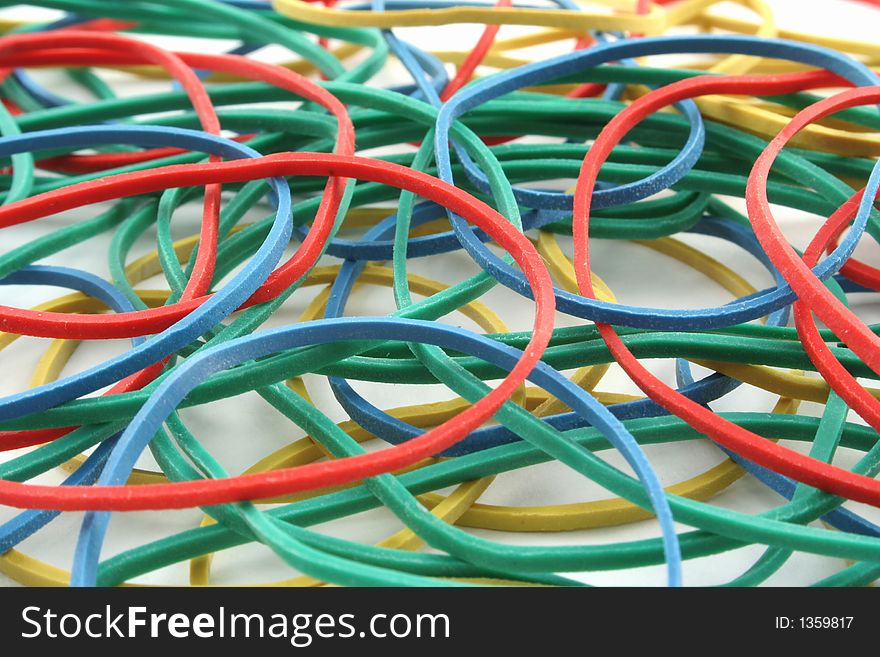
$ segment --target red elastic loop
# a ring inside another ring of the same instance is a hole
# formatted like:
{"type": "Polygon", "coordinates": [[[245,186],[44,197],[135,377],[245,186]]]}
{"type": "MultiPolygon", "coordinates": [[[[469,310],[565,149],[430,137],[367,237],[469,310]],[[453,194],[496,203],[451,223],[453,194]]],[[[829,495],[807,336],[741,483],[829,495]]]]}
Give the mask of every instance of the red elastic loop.
{"type": "MultiPolygon", "coordinates": [[[[123,338],[160,332],[186,315],[208,298],[205,294],[193,294],[172,305],[152,309],[101,316],[64,313],[46,313],[0,306],[0,330],[26,335],[80,339],[100,339],[123,338]]],[[[196,169],[189,168],[180,178],[166,177],[159,186],[153,171],[141,171],[103,179],[99,186],[90,181],[51,191],[0,208],[0,227],[19,224],[61,211],[105,200],[160,191],[170,188],[188,186],[190,181],[200,179],[196,169]],[[115,195],[106,195],[110,189],[116,190],[115,195]]],[[[337,152],[346,155],[354,153],[354,129],[344,105],[333,95],[304,77],[284,68],[232,55],[213,55],[197,53],[176,53],[173,60],[166,58],[170,65],[183,67],[188,73],[179,79],[201,84],[188,67],[225,72],[255,79],[275,85],[327,109],[338,121],[337,152]]],[[[73,44],[77,50],[73,54],[69,49],[53,52],[51,46],[59,43],[57,35],[28,34],[6,37],[0,41],[0,66],[77,64],[92,65],[125,62],[144,62],[144,56],[137,52],[102,51],[82,45],[89,40],[101,39],[110,43],[114,35],[66,33],[62,45],[73,44]],[[31,40],[46,46],[47,50],[21,50],[32,45],[31,40]]],[[[308,234],[294,255],[272,273],[243,307],[270,300],[307,272],[320,253],[332,229],[344,189],[343,180],[330,177],[324,191],[323,201],[308,234]]],[[[202,97],[194,95],[192,103],[202,111],[213,111],[207,93],[202,97]]],[[[206,247],[201,270],[206,273],[212,250],[206,247]]],[[[207,275],[200,277],[201,285],[211,280],[207,275]]],[[[206,245],[217,243],[210,233],[206,245]]],[[[215,222],[205,222],[210,229],[215,222]]]]}
{"type": "MultiPolygon", "coordinates": [[[[880,402],[869,393],[840,363],[822,339],[808,304],[798,300],[793,306],[795,325],[808,356],[824,379],[847,404],[876,430],[880,430],[880,402]]],[[[864,193],[864,189],[854,195],[833,214],[817,233],[805,251],[803,257],[804,264],[812,268],[818,261],[820,255],[836,234],[846,226],[855,215],[864,193]]]]}
{"type": "MultiPolygon", "coordinates": [[[[137,486],[42,486],[0,480],[0,503],[21,508],[69,510],[137,510],[193,507],[253,499],[263,499],[294,492],[344,484],[404,467],[442,451],[459,441],[493,415],[524,381],[541,357],[552,335],[555,311],[555,299],[552,280],[542,258],[529,240],[496,211],[466,192],[427,174],[385,161],[320,153],[284,153],[246,160],[165,167],[151,171],[150,183],[160,188],[171,179],[185,178],[184,184],[232,183],[278,176],[347,176],[402,188],[440,204],[470,221],[485,232],[517,262],[532,288],[536,311],[532,335],[519,360],[500,384],[483,398],[450,420],[405,443],[376,452],[292,468],[220,479],[137,486]]],[[[113,196],[120,176],[108,178],[109,196],[113,196]]]]}
{"type": "MultiPolygon", "coordinates": [[[[648,371],[628,349],[610,324],[598,324],[597,328],[614,358],[642,391],[668,411],[686,421],[695,429],[747,459],[767,468],[828,492],[880,507],[880,482],[809,457],[777,444],[728,421],[676,391],[648,371]]],[[[847,84],[826,72],[770,76],[701,77],[684,80],[656,90],[632,103],[607,124],[587,154],[580,171],[574,199],[573,226],[575,252],[574,265],[581,294],[594,299],[589,262],[589,241],[588,234],[591,198],[599,170],[614,146],[645,116],[675,102],[698,95],[716,93],[747,93],[759,95],[797,91],[813,87],[847,84]]],[[[774,153],[781,149],[785,139],[807,123],[828,113],[813,106],[798,115],[780,137],[764,152],[753,170],[747,197],[753,210],[757,204],[755,196],[760,194],[774,153]]],[[[855,105],[877,93],[877,89],[861,89],[847,92],[855,105]]],[[[808,279],[823,287],[795,254],[798,264],[806,270],[808,279]]],[[[769,251],[772,245],[763,234],[762,246],[769,251]]],[[[767,227],[767,222],[757,221],[756,232],[767,227]]],[[[782,248],[794,253],[785,242],[782,248]]]]}

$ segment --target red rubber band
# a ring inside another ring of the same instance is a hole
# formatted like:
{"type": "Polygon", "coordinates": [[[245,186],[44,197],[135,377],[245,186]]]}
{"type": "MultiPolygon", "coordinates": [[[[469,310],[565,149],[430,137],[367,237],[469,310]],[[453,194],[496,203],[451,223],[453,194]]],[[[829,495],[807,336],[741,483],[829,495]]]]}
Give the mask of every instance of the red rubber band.
{"type": "MultiPolygon", "coordinates": [[[[209,297],[203,295],[195,295],[172,305],[141,311],[101,316],[64,313],[42,313],[0,305],[0,330],[26,335],[80,339],[101,339],[130,337],[160,332],[190,312],[209,297]]],[[[153,192],[175,187],[188,186],[187,180],[199,180],[198,169],[188,168],[180,179],[170,175],[157,187],[154,171],[136,172],[104,179],[98,184],[91,181],[55,190],[0,208],[0,227],[24,223],[57,212],[104,200],[153,192]],[[117,189],[117,196],[105,196],[109,189],[117,189]]],[[[345,155],[354,153],[354,130],[344,105],[333,95],[300,75],[283,68],[231,55],[212,55],[197,53],[181,53],[176,55],[178,61],[194,68],[220,71],[257,79],[284,88],[309,101],[315,102],[328,109],[338,122],[337,151],[345,155]]],[[[271,274],[243,308],[272,299],[309,269],[321,251],[331,231],[344,187],[342,181],[331,177],[324,191],[324,200],[306,237],[295,254],[271,274]]],[[[142,62],[143,58],[136,54],[99,51],[78,47],[77,55],[69,50],[60,52],[29,50],[7,53],[15,48],[33,46],[29,41],[48,42],[47,36],[58,42],[59,35],[12,35],[0,40],[0,66],[16,66],[35,61],[50,65],[70,63],[73,56],[82,56],[85,65],[124,61],[142,62]]],[[[99,38],[107,39],[112,35],[67,33],[64,37],[76,42],[99,38]]],[[[210,100],[206,94],[203,102],[210,109],[210,100]]]]}
{"type": "MultiPolygon", "coordinates": [[[[220,479],[138,486],[44,486],[0,480],[0,503],[20,508],[70,510],[134,510],[186,508],[253,499],[263,499],[294,492],[343,484],[405,467],[448,448],[492,416],[523,382],[540,359],[552,335],[555,309],[555,298],[551,278],[541,257],[530,241],[494,209],[465,192],[427,174],[384,161],[322,153],[286,153],[245,160],[173,166],[154,170],[150,183],[158,187],[175,178],[185,178],[185,184],[229,183],[280,176],[347,176],[403,188],[449,208],[489,234],[497,244],[511,254],[524,273],[533,291],[536,311],[532,335],[517,364],[495,389],[458,415],[415,439],[376,452],[293,468],[220,479]]],[[[120,186],[116,176],[107,180],[111,188],[120,186]]]]}
{"type": "MultiPolygon", "coordinates": [[[[648,371],[628,349],[612,327],[606,323],[596,325],[614,358],[643,392],[671,413],[687,421],[693,428],[744,457],[767,468],[828,492],[880,507],[880,482],[809,457],[779,445],[732,423],[679,393],[648,371]]],[[[802,90],[810,87],[849,84],[835,76],[822,72],[792,75],[760,76],[701,77],[684,80],[656,90],[634,102],[609,122],[588,152],[580,171],[574,199],[573,227],[575,252],[574,265],[581,294],[594,299],[589,261],[589,219],[592,194],[600,168],[614,146],[645,116],[675,102],[701,94],[746,92],[764,95],[802,90]]],[[[786,138],[808,121],[824,115],[813,106],[801,113],[766,150],[753,169],[747,196],[752,208],[758,205],[754,196],[760,196],[774,153],[781,149],[786,138]]],[[[766,238],[773,220],[762,222],[753,218],[764,248],[768,250],[777,243],[766,238]]],[[[854,104],[873,92],[869,89],[844,93],[855,94],[854,104]]],[[[808,272],[806,278],[821,285],[796,255],[799,265],[808,272]]],[[[779,251],[795,253],[785,242],[779,251]]]]}
{"type": "MultiPolygon", "coordinates": [[[[179,82],[191,101],[204,131],[216,135],[220,135],[220,124],[212,103],[201,81],[191,68],[174,54],[145,42],[120,35],[91,31],[62,30],[58,32],[11,35],[0,39],[0,58],[7,59],[22,51],[29,52],[43,48],[87,48],[102,54],[105,58],[115,52],[121,52],[160,66],[179,82]]],[[[182,295],[183,300],[201,296],[209,289],[214,272],[217,246],[221,187],[210,186],[205,189],[203,220],[200,232],[200,246],[191,276],[182,295]]]]}
{"type": "MultiPolygon", "coordinates": [[[[824,379],[848,405],[876,430],[880,430],[880,402],[869,393],[840,363],[822,339],[809,306],[799,299],[793,306],[795,325],[808,356],[824,379]]],[[[835,234],[849,223],[855,215],[865,190],[863,190],[857,193],[835,212],[817,233],[803,254],[803,262],[809,267],[813,267],[828,243],[834,238],[835,234]]]]}
{"type": "Polygon", "coordinates": [[[839,110],[860,105],[880,102],[880,87],[863,87],[845,91],[835,96],[821,100],[797,114],[769,145],[754,164],[746,189],[746,201],[750,218],[756,235],[768,256],[801,300],[806,304],[875,372],[880,372],[880,339],[818,280],[803,260],[788,243],[772,216],[766,191],[766,182],[774,159],[790,139],[807,125],[839,110]]]}

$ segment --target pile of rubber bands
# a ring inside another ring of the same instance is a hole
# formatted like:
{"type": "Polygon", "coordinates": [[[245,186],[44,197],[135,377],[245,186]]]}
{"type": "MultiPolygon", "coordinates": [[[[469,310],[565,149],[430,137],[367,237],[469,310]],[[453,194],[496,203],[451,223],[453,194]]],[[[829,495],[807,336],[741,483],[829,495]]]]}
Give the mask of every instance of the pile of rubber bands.
{"type": "Polygon", "coordinates": [[[0,572],[24,584],[90,586],[135,583],[164,568],[189,562],[190,584],[211,585],[213,555],[250,544],[290,570],[277,585],[583,585],[599,572],[664,565],[669,585],[687,584],[690,561],[757,545],[750,568],[725,574],[725,585],[761,585],[800,552],[839,559],[841,567],[817,585],[867,585],[880,578],[880,529],[870,515],[880,504],[880,325],[866,324],[849,305],[876,301],[880,270],[852,255],[880,240],[880,45],[786,30],[765,0],[736,0],[754,19],[728,18],[714,11],[717,0],[522,0],[322,0],[44,0],[27,6],[56,12],[53,20],[1,19],[0,228],[34,226],[27,241],[0,241],[0,283],[22,289],[53,288],[52,299],[32,307],[0,306],[0,372],[15,381],[15,351],[38,353],[30,385],[0,398],[0,538],[0,572]],[[591,267],[591,239],[611,253],[632,241],[711,280],[731,298],[705,308],[642,307],[618,302],[630,290],[609,287],[591,267]],[[250,455],[251,468],[230,471],[188,421],[188,410],[214,403],[235,409],[249,392],[288,425],[282,447],[268,453],[248,436],[222,435],[250,455]],[[555,462],[606,493],[598,499],[563,504],[499,505],[480,500],[498,477],[555,462]],[[198,509],[165,535],[106,550],[111,518],[198,509]],[[685,461],[698,442],[718,452],[717,464],[692,478],[671,481],[645,453],[669,445],[685,461]],[[323,530],[379,508],[394,516],[402,529],[377,543],[323,530]],[[484,25],[477,42],[461,38],[449,51],[427,51],[397,28],[484,25]],[[712,500],[747,478],[774,492],[776,504],[755,514],[712,500]],[[695,235],[755,261],[775,284],[762,290],[722,260],[688,242],[695,235]],[[814,216],[809,246],[795,250],[774,216],[782,207],[814,216]],[[513,294],[529,309],[528,330],[512,331],[489,300],[513,294]],[[70,545],[70,564],[47,564],[24,549],[39,538],[70,545]],[[126,341],[114,355],[76,367],[71,360],[86,341],[126,341]],[[417,272],[422,259],[446,263],[454,282],[437,281],[417,272]],[[377,286],[394,311],[370,313],[358,296],[377,286]],[[92,269],[67,266],[63,255],[73,248],[91,248],[92,269]],[[179,238],[182,212],[195,207],[201,215],[198,233],[179,238]],[[602,387],[613,370],[624,372],[639,394],[602,387]],[[347,419],[339,423],[313,389],[325,385],[347,419]],[[774,395],[772,406],[739,403],[746,388],[774,395]],[[610,527],[640,524],[643,535],[611,541],[610,527]],[[200,39],[190,51],[159,47],[170,36],[200,39]],[[674,361],[674,381],[653,372],[647,361],[674,361]],[[399,405],[439,387],[446,392],[433,402],[399,405]],[[58,517],[77,517],[78,533],[59,530],[58,517]],[[43,478],[59,468],[66,474],[59,486],[43,478]],[[381,384],[384,394],[365,394],[365,384],[381,384]]]}

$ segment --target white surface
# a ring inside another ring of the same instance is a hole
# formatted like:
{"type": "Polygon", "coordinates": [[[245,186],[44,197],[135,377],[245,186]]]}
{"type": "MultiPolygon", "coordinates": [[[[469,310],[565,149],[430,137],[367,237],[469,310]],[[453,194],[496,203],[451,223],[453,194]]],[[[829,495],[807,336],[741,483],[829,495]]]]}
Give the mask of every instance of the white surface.
{"type": "MultiPolygon", "coordinates": [[[[715,284],[677,262],[631,243],[595,240],[594,269],[626,303],[684,308],[723,304],[731,297],[715,284]]],[[[231,472],[240,472],[267,454],[303,435],[251,392],[228,404],[220,402],[182,411],[188,425],[231,472]]],[[[480,501],[502,504],[549,504],[606,498],[607,493],[559,464],[551,463],[499,476],[480,501]]],[[[781,26],[875,41],[880,13],[855,3],[823,0],[770,0],[781,26]]],[[[156,513],[114,514],[103,557],[197,525],[201,513],[192,510],[156,513]]],[[[213,582],[219,584],[254,582],[293,576],[289,568],[263,546],[251,545],[217,554],[213,582]]],[[[682,481],[723,460],[720,452],[708,441],[678,446],[650,446],[645,449],[666,484],[682,481]]],[[[69,568],[82,514],[67,513],[19,546],[24,552],[62,568],[69,568]]],[[[478,531],[484,537],[520,544],[604,543],[658,535],[654,521],[617,528],[550,535],[513,534],[478,531]]],[[[721,584],[746,571],[763,550],[758,545],[719,555],[685,562],[684,574],[687,585],[721,584]]],[[[22,390],[48,341],[26,338],[3,352],[0,395],[22,390]]],[[[363,541],[378,541],[402,526],[388,511],[378,510],[316,528],[320,531],[363,541]]],[[[842,560],[797,553],[767,584],[805,586],[846,566],[842,560]]],[[[680,237],[732,267],[759,289],[770,282],[769,275],[753,259],[721,241],[688,235],[680,237]]],[[[745,477],[713,500],[719,506],[754,513],[777,505],[781,499],[754,480],[745,477]]],[[[449,392],[440,386],[396,387],[357,383],[355,387],[380,404],[397,405],[449,398],[449,392]]],[[[480,34],[480,26],[399,30],[400,36],[427,48],[469,47],[480,34]]],[[[457,253],[413,261],[411,270],[453,284],[478,270],[465,254],[457,253]]],[[[78,267],[107,276],[106,249],[110,237],[103,236],[46,261],[78,267]]],[[[482,298],[515,330],[530,327],[532,305],[500,286],[482,298]]],[[[68,213],[4,231],[2,247],[7,250],[63,225],[93,215],[93,210],[68,213]]],[[[629,571],[585,574],[579,577],[593,584],[661,585],[665,579],[662,566],[629,571]]],[[[714,405],[716,409],[768,411],[775,398],[746,386],[714,405]]],[[[816,217],[779,208],[776,215],[794,245],[803,246],[818,223],[816,217]]],[[[348,314],[377,314],[394,309],[389,290],[375,288],[356,293],[348,314]]],[[[121,341],[82,345],[64,374],[81,370],[126,347],[121,341]]],[[[53,289],[0,287],[0,303],[29,306],[58,295],[53,289]]],[[[306,381],[320,408],[337,421],[345,418],[322,379],[311,375],[306,381]]],[[[159,584],[186,583],[188,564],[184,563],[138,578],[139,582],[159,584]]],[[[293,321],[310,300],[312,292],[296,293],[269,326],[293,321]]],[[[198,207],[191,205],[175,215],[174,232],[177,238],[197,231],[198,207]]],[[[638,392],[621,372],[611,369],[599,389],[638,392]]],[[[119,75],[107,74],[122,94],[141,93],[145,87],[119,75]]],[[[206,47],[189,39],[158,39],[163,45],[184,50],[206,47]]],[[[856,306],[868,322],[880,318],[875,299],[856,306]]],[[[56,74],[37,72],[58,93],[71,92],[56,74]]],[[[153,235],[148,233],[132,252],[136,257],[154,248],[153,235]]],[[[655,371],[672,382],[672,361],[652,362],[655,371]]],[[[880,263],[875,244],[858,251],[867,262],[880,263]]],[[[277,61],[285,56],[278,49],[268,49],[260,55],[277,61]]],[[[62,474],[54,472],[37,479],[42,482],[61,482],[62,474]]],[[[748,16],[741,6],[727,5],[718,9],[748,16]]],[[[396,62],[387,77],[406,79],[396,62]]],[[[851,465],[854,455],[841,452],[839,464],[851,465]]],[[[618,455],[603,451],[603,458],[622,466],[618,455]]],[[[852,505],[879,521],[878,510],[852,505]]],[[[16,511],[0,506],[0,523],[16,511]]],[[[560,315],[558,325],[571,325],[579,320],[560,315]]],[[[801,412],[817,414],[817,405],[804,404],[801,412]]],[[[473,328],[468,319],[458,316],[449,320],[473,328]]],[[[504,27],[500,37],[524,30],[504,27]]],[[[139,465],[153,467],[152,458],[145,456],[139,465]]],[[[0,576],[0,584],[15,584],[0,576]]]]}

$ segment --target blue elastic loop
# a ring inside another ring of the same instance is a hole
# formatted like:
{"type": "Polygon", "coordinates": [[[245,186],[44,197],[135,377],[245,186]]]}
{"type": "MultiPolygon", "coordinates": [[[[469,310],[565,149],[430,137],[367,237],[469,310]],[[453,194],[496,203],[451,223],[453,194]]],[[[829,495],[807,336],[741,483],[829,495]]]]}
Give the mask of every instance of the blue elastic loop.
{"type": "MultiPolygon", "coordinates": [[[[849,57],[825,48],[791,41],[740,36],[714,36],[652,37],[603,44],[541,62],[530,64],[483,79],[463,89],[443,106],[437,118],[435,134],[435,153],[438,176],[448,182],[454,183],[448,142],[452,121],[485,102],[521,88],[569,75],[612,59],[674,53],[700,53],[707,52],[756,55],[783,58],[826,69],[848,79],[856,85],[872,85],[880,83],[880,79],[868,67],[849,57]]],[[[793,302],[796,297],[786,284],[718,308],[677,310],[654,308],[641,308],[589,299],[561,290],[556,290],[557,310],[597,322],[640,328],[675,330],[690,330],[719,328],[747,322],[769,314],[793,302]]],[[[453,227],[462,244],[478,265],[507,287],[529,297],[529,289],[522,274],[487,249],[467,228],[467,223],[452,215],[453,227]]],[[[839,269],[860,238],[857,222],[838,247],[812,271],[823,281],[839,269]]],[[[620,188],[595,192],[599,194],[620,188]]]]}
{"type": "MultiPolygon", "coordinates": [[[[169,414],[192,389],[209,376],[243,362],[293,348],[349,340],[354,336],[364,340],[394,340],[432,344],[472,355],[509,371],[521,358],[521,351],[459,328],[426,321],[389,317],[325,319],[267,330],[202,349],[181,363],[163,379],[126,428],[101,475],[98,485],[124,485],[137,460],[169,414]]],[[[643,484],[662,529],[670,585],[679,585],[681,580],[681,555],[670,509],[661,484],[638,444],[623,424],[600,403],[551,367],[539,362],[528,378],[580,414],[606,437],[624,456],[643,484]]],[[[86,516],[77,546],[71,584],[81,586],[95,586],[98,560],[110,517],[109,512],[90,512],[86,516]]]]}
{"type": "MultiPolygon", "coordinates": [[[[127,312],[135,310],[131,300],[111,283],[93,274],[65,267],[28,266],[0,280],[0,285],[51,285],[77,290],[102,301],[116,312],[127,312]]],[[[50,510],[26,510],[0,526],[0,554],[11,549],[53,520],[61,512],[50,510]]],[[[89,485],[96,481],[120,434],[118,433],[100,443],[89,457],[61,485],[89,485]]],[[[143,342],[144,338],[139,336],[132,338],[133,345],[143,342]]]]}
{"type": "MultiPolygon", "coordinates": [[[[244,303],[269,275],[282,256],[291,236],[291,201],[289,188],[284,178],[272,178],[267,181],[274,194],[277,205],[276,217],[265,241],[247,264],[225,285],[197,308],[167,329],[127,352],[77,374],[30,390],[0,398],[0,419],[9,419],[41,411],[101,388],[149,366],[190,343],[244,303]]],[[[193,130],[165,127],[115,125],[78,127],[32,132],[0,139],[0,157],[6,157],[14,153],[54,148],[74,148],[114,143],[125,143],[146,147],[171,146],[220,155],[226,158],[261,157],[261,153],[234,141],[193,130]]]]}
{"type": "MultiPolygon", "coordinates": [[[[674,105],[685,114],[691,127],[686,144],[670,163],[641,180],[597,191],[592,198],[596,209],[630,203],[649,197],[672,186],[693,168],[702,153],[705,140],[705,131],[701,114],[695,102],[688,100],[674,105]]],[[[415,81],[417,86],[435,108],[444,104],[426,79],[424,72],[412,56],[408,45],[397,38],[391,30],[383,30],[383,35],[391,50],[403,64],[415,81]]],[[[535,190],[512,186],[512,191],[519,205],[537,209],[571,211],[573,196],[557,192],[535,190]]],[[[491,193],[490,183],[464,149],[453,141],[453,146],[470,180],[484,193],[491,193]]],[[[378,11],[382,9],[385,0],[373,0],[373,7],[378,11]]],[[[442,112],[437,119],[439,129],[442,112]]],[[[454,105],[454,99],[446,104],[454,105]]]]}
{"type": "Polygon", "coordinates": [[[219,0],[224,4],[243,9],[247,9],[257,11],[263,11],[271,9],[271,0],[219,0]]]}

